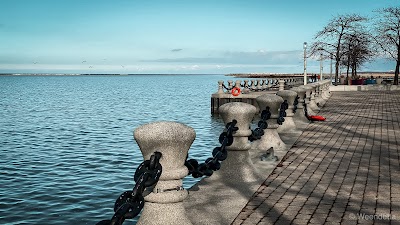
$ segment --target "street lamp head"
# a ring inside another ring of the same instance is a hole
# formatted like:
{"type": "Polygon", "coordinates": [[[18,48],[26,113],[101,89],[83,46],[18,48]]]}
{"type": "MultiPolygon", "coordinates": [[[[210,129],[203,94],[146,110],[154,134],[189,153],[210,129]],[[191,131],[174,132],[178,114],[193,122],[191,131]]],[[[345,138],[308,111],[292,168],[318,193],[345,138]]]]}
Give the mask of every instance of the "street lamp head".
{"type": "Polygon", "coordinates": [[[307,46],[307,42],[304,42],[303,44],[305,49],[307,46]]]}

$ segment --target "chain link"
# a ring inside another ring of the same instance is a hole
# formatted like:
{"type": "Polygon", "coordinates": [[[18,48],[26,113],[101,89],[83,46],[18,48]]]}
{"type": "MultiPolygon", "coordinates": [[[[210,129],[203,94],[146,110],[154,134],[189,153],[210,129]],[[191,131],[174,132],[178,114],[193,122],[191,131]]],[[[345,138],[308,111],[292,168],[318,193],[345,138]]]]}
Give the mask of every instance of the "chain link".
{"type": "Polygon", "coordinates": [[[159,161],[162,155],[160,152],[154,152],[151,156],[149,160],[146,160],[139,165],[135,172],[134,179],[136,183],[132,191],[126,191],[119,196],[114,205],[114,214],[111,220],[103,220],[95,225],[122,225],[126,219],[132,219],[140,213],[144,206],[144,200],[143,193],[146,188],[155,185],[158,181],[161,175],[162,171],[162,167],[159,161]]]}
{"type": "Polygon", "coordinates": [[[226,131],[222,133],[219,137],[219,141],[222,146],[214,148],[212,153],[213,157],[208,158],[204,163],[200,163],[195,159],[190,159],[185,162],[185,166],[190,170],[188,175],[192,175],[195,179],[204,176],[212,176],[213,172],[219,170],[221,166],[220,160],[221,162],[227,158],[227,151],[225,148],[233,143],[233,132],[237,131],[240,128],[236,127],[237,121],[232,119],[232,122],[227,123],[226,127],[226,131]]]}
{"type": "Polygon", "coordinates": [[[295,101],[294,99],[294,103],[293,106],[294,104],[293,113],[296,113],[296,111],[298,107],[297,105],[299,104],[299,96],[296,96],[295,101]]]}
{"type": "MultiPolygon", "coordinates": [[[[305,117],[310,121],[311,121],[309,115],[308,114],[307,105],[305,101],[304,100],[303,106],[304,104],[304,109],[305,117]]],[[[304,99],[306,99],[306,95],[305,94],[304,99]]]]}
{"type": "Polygon", "coordinates": [[[277,123],[280,125],[282,125],[285,120],[284,117],[286,117],[286,109],[288,109],[288,104],[287,100],[283,100],[285,101],[281,104],[279,112],[279,116],[277,120],[277,123]]]}
{"type": "Polygon", "coordinates": [[[252,142],[259,139],[264,135],[264,131],[268,126],[267,120],[270,119],[271,115],[270,108],[268,105],[265,110],[262,111],[261,116],[261,120],[257,123],[258,127],[253,130],[251,135],[248,139],[252,142]]]}

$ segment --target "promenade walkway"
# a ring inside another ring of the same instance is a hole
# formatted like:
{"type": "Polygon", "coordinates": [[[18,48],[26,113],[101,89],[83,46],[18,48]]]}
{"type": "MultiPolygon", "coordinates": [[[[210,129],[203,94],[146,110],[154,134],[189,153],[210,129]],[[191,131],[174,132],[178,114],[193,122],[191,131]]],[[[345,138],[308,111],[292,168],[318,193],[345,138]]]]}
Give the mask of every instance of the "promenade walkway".
{"type": "Polygon", "coordinates": [[[400,146],[400,91],[368,91],[366,92],[335,92],[319,113],[327,118],[325,122],[316,122],[309,125],[304,131],[279,165],[260,187],[232,224],[254,225],[277,224],[400,224],[400,164],[399,160],[400,146]]]}

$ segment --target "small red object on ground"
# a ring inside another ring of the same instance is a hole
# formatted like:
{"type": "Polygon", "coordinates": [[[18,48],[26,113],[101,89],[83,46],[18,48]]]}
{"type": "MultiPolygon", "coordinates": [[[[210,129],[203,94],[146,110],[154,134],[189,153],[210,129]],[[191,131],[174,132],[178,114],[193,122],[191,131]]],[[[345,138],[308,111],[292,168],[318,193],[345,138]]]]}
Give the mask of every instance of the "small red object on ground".
{"type": "Polygon", "coordinates": [[[324,121],[327,119],[325,117],[316,115],[310,115],[312,116],[308,116],[309,120],[314,121],[324,121]]]}
{"type": "Polygon", "coordinates": [[[234,88],[233,88],[231,93],[232,93],[233,96],[237,96],[241,93],[241,89],[237,87],[236,87],[234,88]]]}

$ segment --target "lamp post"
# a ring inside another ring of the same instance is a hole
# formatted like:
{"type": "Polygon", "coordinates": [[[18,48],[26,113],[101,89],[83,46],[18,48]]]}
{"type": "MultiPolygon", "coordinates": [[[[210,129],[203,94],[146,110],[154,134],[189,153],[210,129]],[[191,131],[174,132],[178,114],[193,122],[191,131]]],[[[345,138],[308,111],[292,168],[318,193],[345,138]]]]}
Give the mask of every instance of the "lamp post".
{"type": "Polygon", "coordinates": [[[320,80],[319,78],[320,81],[323,80],[323,62],[322,57],[323,59],[323,55],[324,54],[320,53],[320,80]]]}
{"type": "Polygon", "coordinates": [[[332,61],[333,57],[334,56],[330,55],[330,81],[332,85],[332,61]]]}
{"type": "Polygon", "coordinates": [[[307,58],[306,55],[307,42],[305,42],[303,43],[304,53],[304,85],[308,84],[307,83],[307,73],[306,68],[307,64],[306,59],[307,58]]]}

